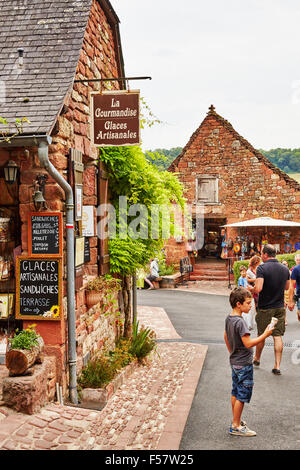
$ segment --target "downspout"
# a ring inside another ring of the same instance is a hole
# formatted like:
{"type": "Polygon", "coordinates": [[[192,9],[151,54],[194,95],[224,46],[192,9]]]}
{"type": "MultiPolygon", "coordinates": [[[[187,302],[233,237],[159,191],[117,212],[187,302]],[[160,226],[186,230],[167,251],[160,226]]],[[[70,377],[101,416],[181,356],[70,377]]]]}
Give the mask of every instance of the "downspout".
{"type": "Polygon", "coordinates": [[[68,324],[68,347],[69,355],[68,359],[69,365],[69,393],[70,399],[73,404],[78,404],[77,387],[76,360],[76,337],[75,314],[75,279],[74,275],[75,271],[74,252],[74,220],[73,211],[74,207],[73,192],[71,187],[49,160],[48,153],[48,146],[52,139],[47,137],[45,140],[39,142],[38,151],[39,160],[42,167],[46,169],[47,171],[62,189],[64,190],[66,199],[66,221],[67,243],[67,300],[68,310],[67,314],[68,324]]]}

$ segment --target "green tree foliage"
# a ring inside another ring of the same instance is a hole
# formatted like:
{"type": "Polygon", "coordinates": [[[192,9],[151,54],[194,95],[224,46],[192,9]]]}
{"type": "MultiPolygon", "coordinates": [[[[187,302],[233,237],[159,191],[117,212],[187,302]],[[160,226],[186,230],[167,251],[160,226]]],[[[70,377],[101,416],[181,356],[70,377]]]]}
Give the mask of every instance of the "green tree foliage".
{"type": "Polygon", "coordinates": [[[300,173],[300,149],[290,149],[276,148],[278,149],[273,149],[266,151],[260,149],[259,151],[264,155],[276,166],[282,170],[287,173],[300,173]]]}
{"type": "Polygon", "coordinates": [[[175,175],[166,171],[161,171],[147,161],[140,147],[125,147],[112,147],[100,149],[99,159],[105,163],[109,175],[110,187],[110,201],[116,210],[116,237],[109,240],[110,265],[111,272],[120,274],[124,276],[134,274],[137,268],[143,267],[159,252],[163,245],[162,218],[160,218],[160,229],[156,239],[151,236],[151,231],[153,220],[151,216],[152,205],[159,205],[170,209],[172,202],[178,203],[182,209],[184,208],[183,187],[175,175]],[[120,205],[120,197],[127,197],[126,217],[127,221],[126,233],[121,235],[122,228],[122,209],[120,205]],[[133,204],[141,204],[146,210],[146,217],[141,217],[138,213],[132,215],[129,209],[133,204]],[[134,234],[129,230],[138,217],[139,225],[134,234]],[[142,235],[136,237],[136,231],[142,235]]]}
{"type": "Polygon", "coordinates": [[[173,161],[182,151],[182,147],[174,147],[176,148],[167,149],[163,149],[147,150],[145,153],[146,158],[148,162],[155,166],[160,170],[167,170],[173,161]]]}
{"type": "MultiPolygon", "coordinates": [[[[278,148],[267,151],[260,149],[259,150],[262,154],[266,156],[274,165],[282,170],[287,173],[300,173],[300,149],[288,149],[278,148]]],[[[182,147],[176,147],[169,149],[164,149],[158,148],[154,150],[147,150],[145,154],[147,161],[153,165],[157,166],[159,170],[166,170],[170,166],[173,161],[182,151],[182,147]]]]}

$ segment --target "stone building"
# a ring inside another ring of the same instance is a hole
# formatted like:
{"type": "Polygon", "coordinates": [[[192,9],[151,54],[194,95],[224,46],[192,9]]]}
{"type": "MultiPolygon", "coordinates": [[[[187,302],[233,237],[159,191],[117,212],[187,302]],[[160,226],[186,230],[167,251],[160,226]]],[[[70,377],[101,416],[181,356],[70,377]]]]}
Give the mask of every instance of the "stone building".
{"type": "MultiPolygon", "coordinates": [[[[104,344],[113,345],[117,330],[113,315],[104,317],[97,306],[89,310],[86,301],[86,285],[88,280],[109,271],[109,261],[105,245],[97,238],[97,205],[107,199],[107,181],[104,169],[98,167],[97,150],[90,142],[90,93],[101,89],[114,89],[125,88],[124,83],[119,81],[101,82],[76,82],[74,80],[118,78],[125,76],[119,30],[119,19],[108,0],[47,0],[41,3],[36,0],[17,1],[8,0],[1,5],[0,18],[0,115],[9,122],[0,126],[0,223],[8,220],[8,234],[0,242],[0,259],[11,261],[10,278],[0,283],[0,293],[15,295],[16,285],[15,277],[16,255],[28,256],[29,250],[28,215],[37,211],[38,188],[46,202],[41,212],[61,213],[63,217],[62,256],[62,310],[59,320],[15,319],[15,302],[10,315],[0,315],[0,330],[2,334],[13,331],[15,327],[24,328],[33,323],[37,324],[36,331],[44,337],[46,354],[55,358],[56,369],[48,388],[53,392],[56,381],[62,384],[65,392],[68,372],[67,329],[67,259],[66,231],[72,230],[72,224],[66,229],[66,195],[64,190],[41,164],[40,153],[47,157],[53,166],[74,191],[79,188],[77,204],[89,207],[93,231],[85,240],[87,253],[84,262],[76,261],[75,286],[76,345],[77,351],[77,373],[92,354],[104,344]],[[4,172],[8,162],[16,163],[18,172],[16,181],[11,184],[5,183],[4,172]],[[24,122],[17,132],[14,128],[15,120],[24,118],[31,122],[24,122]],[[2,134],[8,130],[10,142],[5,141],[2,134]]],[[[83,237],[81,215],[77,215],[77,205],[74,214],[74,226],[75,242],[83,237]]]]}
{"type": "MultiPolygon", "coordinates": [[[[223,225],[264,216],[300,222],[300,186],[297,182],[271,163],[264,155],[257,150],[233,128],[231,124],[216,112],[214,106],[211,106],[207,115],[199,127],[193,134],[181,153],[171,164],[169,171],[177,172],[185,188],[185,195],[195,214],[195,209],[198,204],[204,205],[204,221],[205,245],[212,245],[216,242],[220,243],[221,227],[223,225]]],[[[267,240],[280,246],[281,253],[287,239],[293,247],[300,240],[300,235],[298,229],[286,229],[267,229],[267,240]]],[[[248,233],[228,228],[227,237],[235,241],[237,236],[247,237],[258,245],[266,230],[252,230],[248,233]]],[[[168,258],[171,263],[187,253],[185,243],[177,243],[173,239],[168,245],[168,258]]]]}

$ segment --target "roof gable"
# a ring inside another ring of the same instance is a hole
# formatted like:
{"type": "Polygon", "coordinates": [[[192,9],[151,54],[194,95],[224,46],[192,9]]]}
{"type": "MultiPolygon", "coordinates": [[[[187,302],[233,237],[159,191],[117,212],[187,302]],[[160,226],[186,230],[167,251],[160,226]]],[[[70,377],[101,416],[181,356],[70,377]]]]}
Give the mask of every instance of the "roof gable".
{"type": "Polygon", "coordinates": [[[242,146],[247,149],[254,154],[256,158],[269,168],[276,174],[280,175],[280,178],[284,179],[287,183],[298,191],[300,191],[300,186],[298,182],[290,177],[284,172],[271,163],[262,153],[257,150],[244,138],[238,134],[238,133],[228,121],[215,112],[215,109],[213,105],[210,105],[209,111],[199,127],[193,134],[187,144],[183,149],[180,155],[177,156],[170,166],[168,170],[171,171],[175,171],[176,168],[186,152],[192,145],[195,140],[199,134],[202,127],[205,126],[206,122],[212,118],[212,117],[219,123],[228,131],[231,133],[235,140],[239,140],[242,146]]]}
{"type": "MultiPolygon", "coordinates": [[[[0,0],[0,84],[4,90],[0,96],[0,115],[12,123],[18,118],[27,117],[32,123],[24,125],[23,134],[49,134],[63,105],[64,100],[73,82],[88,20],[92,4],[92,0],[25,0],[0,0]],[[18,48],[24,48],[23,67],[18,67],[19,59],[18,48]]],[[[110,15],[115,15],[115,21],[119,22],[108,0],[103,0],[103,5],[110,15]]]]}

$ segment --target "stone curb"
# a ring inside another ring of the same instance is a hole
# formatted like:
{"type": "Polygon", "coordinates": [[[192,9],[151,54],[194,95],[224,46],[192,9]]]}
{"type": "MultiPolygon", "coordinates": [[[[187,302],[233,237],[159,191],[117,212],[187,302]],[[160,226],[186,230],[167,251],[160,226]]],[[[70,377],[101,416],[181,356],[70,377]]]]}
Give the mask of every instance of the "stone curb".
{"type": "Polygon", "coordinates": [[[109,399],[113,396],[118,389],[124,382],[128,378],[129,378],[139,365],[138,360],[134,360],[120,371],[112,381],[103,388],[85,388],[80,392],[82,397],[82,402],[87,402],[96,404],[100,407],[104,407],[107,403],[109,399]]]}
{"type": "Polygon", "coordinates": [[[200,377],[207,352],[208,346],[201,345],[202,351],[199,356],[194,358],[189,370],[185,376],[185,380],[174,405],[174,409],[168,417],[167,421],[157,446],[155,450],[166,450],[170,449],[175,450],[179,450],[179,448],[182,436],[190,411],[195,393],[200,377]]]}

